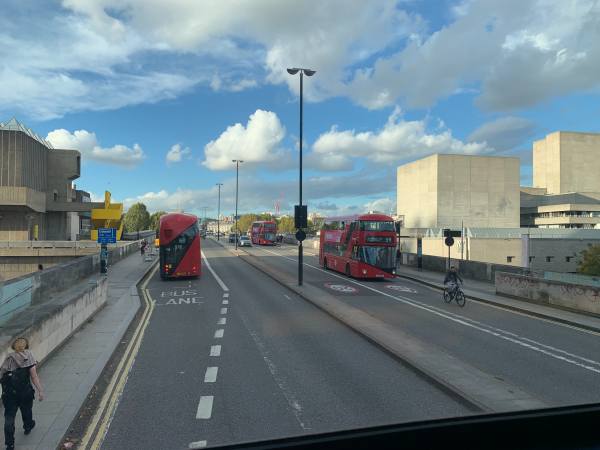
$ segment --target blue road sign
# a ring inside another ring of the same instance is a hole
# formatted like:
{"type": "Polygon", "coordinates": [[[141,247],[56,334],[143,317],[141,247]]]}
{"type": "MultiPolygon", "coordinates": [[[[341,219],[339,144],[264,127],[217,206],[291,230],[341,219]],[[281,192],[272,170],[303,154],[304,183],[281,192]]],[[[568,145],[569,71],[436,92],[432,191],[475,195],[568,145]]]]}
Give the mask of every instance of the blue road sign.
{"type": "Polygon", "coordinates": [[[98,231],[98,238],[97,242],[101,244],[117,243],[116,242],[116,228],[99,228],[98,231]]]}

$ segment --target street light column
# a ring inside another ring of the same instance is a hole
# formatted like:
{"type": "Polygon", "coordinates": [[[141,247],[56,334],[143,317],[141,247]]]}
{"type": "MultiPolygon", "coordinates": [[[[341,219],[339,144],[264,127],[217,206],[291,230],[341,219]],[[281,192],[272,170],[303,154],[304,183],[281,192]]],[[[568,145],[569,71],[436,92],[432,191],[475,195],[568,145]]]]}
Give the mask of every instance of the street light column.
{"type": "MultiPolygon", "coordinates": [[[[300,138],[299,147],[299,209],[298,213],[301,214],[303,204],[302,200],[303,170],[303,76],[312,76],[317,72],[313,70],[302,68],[288,68],[287,71],[290,75],[295,75],[300,71],[300,127],[299,134],[300,138]]],[[[298,285],[303,285],[303,241],[299,239],[298,248],[298,285]]],[[[298,227],[298,232],[302,231],[302,227],[298,227]]]]}
{"type": "Polygon", "coordinates": [[[221,186],[224,184],[220,183],[216,183],[216,184],[218,187],[218,204],[217,223],[217,240],[220,241],[220,194],[221,186]]]}
{"type": "Polygon", "coordinates": [[[231,161],[236,163],[236,194],[235,217],[235,248],[237,252],[238,242],[238,197],[239,175],[239,164],[245,162],[242,160],[233,160],[231,161]]]}

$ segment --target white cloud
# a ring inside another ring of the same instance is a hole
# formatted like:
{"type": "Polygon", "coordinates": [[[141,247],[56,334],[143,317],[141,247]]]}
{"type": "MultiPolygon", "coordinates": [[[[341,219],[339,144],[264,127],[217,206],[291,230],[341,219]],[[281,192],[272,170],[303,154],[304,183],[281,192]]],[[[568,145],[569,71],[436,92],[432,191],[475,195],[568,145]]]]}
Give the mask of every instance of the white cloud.
{"type": "MultiPolygon", "coordinates": [[[[377,172],[365,171],[337,176],[306,177],[304,181],[304,200],[309,204],[319,204],[332,207],[332,199],[347,199],[346,203],[354,201],[356,197],[365,196],[372,198],[379,195],[386,196],[395,190],[395,170],[377,172]]],[[[256,175],[241,175],[239,179],[239,209],[240,213],[272,210],[275,200],[280,200],[282,212],[290,212],[297,201],[297,179],[266,180],[256,175]]],[[[183,209],[198,214],[203,206],[214,205],[216,210],[217,186],[204,189],[178,189],[174,191],[161,190],[148,192],[126,198],[123,203],[127,206],[139,201],[143,202],[151,211],[183,209]]],[[[221,209],[224,214],[232,213],[235,206],[235,177],[224,179],[221,191],[221,209]]],[[[366,211],[366,205],[356,200],[355,208],[359,211],[366,211]]],[[[217,214],[214,210],[208,214],[217,214]]],[[[316,205],[315,210],[321,209],[316,205]]]]}
{"type": "Polygon", "coordinates": [[[258,109],[250,117],[245,127],[241,122],[228,127],[217,139],[210,142],[205,146],[205,159],[202,164],[212,170],[232,170],[232,159],[241,159],[246,163],[251,164],[260,163],[273,164],[280,160],[285,153],[280,146],[285,135],[286,131],[275,113],[258,109]]]}
{"type": "Polygon", "coordinates": [[[182,147],[179,143],[171,146],[170,150],[166,153],[166,160],[167,164],[173,163],[177,163],[182,161],[185,159],[189,159],[191,155],[191,149],[188,147],[182,147]]]}
{"type": "Polygon", "coordinates": [[[392,199],[388,197],[384,197],[367,203],[364,206],[365,211],[370,211],[379,212],[385,214],[395,214],[396,207],[396,203],[395,199],[392,199]]]}
{"type": "Polygon", "coordinates": [[[48,134],[46,138],[56,149],[73,149],[81,152],[83,161],[91,160],[103,163],[127,167],[133,167],[141,163],[145,157],[143,150],[137,143],[131,148],[124,145],[118,144],[108,148],[102,147],[99,144],[95,133],[84,130],[77,130],[72,133],[64,129],[56,129],[48,134]]]}
{"type": "Polygon", "coordinates": [[[511,150],[520,145],[533,135],[535,128],[535,124],[531,121],[522,117],[507,116],[485,123],[472,132],[468,138],[468,142],[485,142],[497,151],[506,151],[511,150]]]}
{"type": "Polygon", "coordinates": [[[425,121],[406,121],[401,118],[400,110],[396,108],[383,128],[377,131],[357,132],[353,130],[345,130],[341,131],[334,127],[329,131],[320,135],[313,146],[314,153],[324,155],[340,155],[345,158],[352,157],[363,157],[377,163],[393,163],[434,153],[453,153],[476,154],[487,152],[491,150],[486,144],[477,142],[465,143],[453,137],[450,129],[443,128],[437,133],[427,133],[425,121]]]}
{"type": "Polygon", "coordinates": [[[478,104],[490,110],[508,110],[527,107],[552,97],[576,92],[585,92],[600,87],[600,79],[596,76],[600,69],[600,3],[593,0],[577,0],[569,2],[561,0],[528,1],[512,0],[465,1],[452,9],[456,20],[425,37],[411,40],[406,47],[394,54],[381,56],[371,67],[359,67],[355,71],[353,79],[346,87],[345,94],[368,108],[378,108],[391,105],[400,99],[410,107],[429,107],[439,99],[476,86],[482,86],[478,104]]]}

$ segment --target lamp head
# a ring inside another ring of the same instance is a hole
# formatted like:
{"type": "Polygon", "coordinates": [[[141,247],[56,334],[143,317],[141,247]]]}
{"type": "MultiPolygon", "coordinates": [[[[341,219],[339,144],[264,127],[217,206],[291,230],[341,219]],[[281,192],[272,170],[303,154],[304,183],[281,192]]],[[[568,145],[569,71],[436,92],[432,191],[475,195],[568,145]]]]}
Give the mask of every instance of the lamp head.
{"type": "Polygon", "coordinates": [[[298,73],[301,70],[298,68],[288,68],[287,71],[290,75],[294,75],[298,73]]]}
{"type": "Polygon", "coordinates": [[[305,69],[303,69],[303,71],[305,75],[311,77],[309,76],[313,76],[316,72],[315,70],[305,69]]]}

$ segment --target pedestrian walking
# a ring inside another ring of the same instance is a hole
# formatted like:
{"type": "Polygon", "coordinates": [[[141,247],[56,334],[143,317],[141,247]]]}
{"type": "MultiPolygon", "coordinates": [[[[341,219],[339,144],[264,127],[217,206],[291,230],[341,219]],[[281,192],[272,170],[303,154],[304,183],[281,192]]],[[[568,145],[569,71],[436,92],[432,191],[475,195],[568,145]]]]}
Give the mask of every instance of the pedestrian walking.
{"type": "Polygon", "coordinates": [[[26,338],[20,337],[13,341],[11,348],[13,352],[8,355],[0,367],[0,382],[2,386],[2,401],[4,408],[4,434],[6,450],[14,450],[15,434],[15,418],[18,410],[20,410],[23,423],[24,432],[27,436],[35,426],[35,420],[33,420],[32,411],[35,392],[32,383],[37,391],[39,401],[44,400],[44,394],[36,369],[37,362],[29,349],[29,343],[26,338]]]}
{"type": "Polygon", "coordinates": [[[146,242],[144,239],[141,243],[140,248],[141,256],[144,256],[146,248],[146,242]]]}

